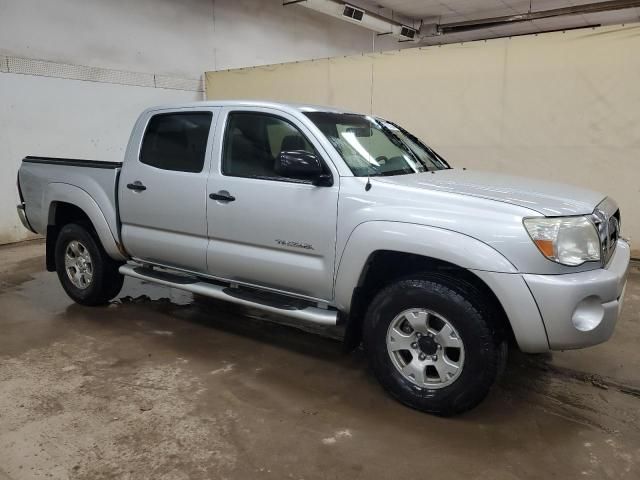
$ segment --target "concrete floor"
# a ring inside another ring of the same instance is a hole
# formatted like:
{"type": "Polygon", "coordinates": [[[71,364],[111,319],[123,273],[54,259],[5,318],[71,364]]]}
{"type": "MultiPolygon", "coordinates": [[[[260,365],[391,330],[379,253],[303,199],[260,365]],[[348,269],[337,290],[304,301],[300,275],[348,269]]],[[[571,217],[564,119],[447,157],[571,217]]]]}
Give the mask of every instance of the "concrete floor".
{"type": "Polygon", "coordinates": [[[461,417],[444,419],[422,414],[397,404],[382,391],[368,371],[361,351],[345,355],[338,341],[256,318],[257,314],[128,279],[119,299],[105,308],[88,308],[73,304],[63,293],[54,274],[43,272],[43,243],[31,242],[0,248],[0,479],[61,478],[92,479],[114,478],[193,479],[377,479],[416,478],[509,480],[513,479],[640,478],[640,269],[632,267],[623,315],[611,342],[587,350],[536,356],[512,355],[503,378],[482,405],[461,417]]]}

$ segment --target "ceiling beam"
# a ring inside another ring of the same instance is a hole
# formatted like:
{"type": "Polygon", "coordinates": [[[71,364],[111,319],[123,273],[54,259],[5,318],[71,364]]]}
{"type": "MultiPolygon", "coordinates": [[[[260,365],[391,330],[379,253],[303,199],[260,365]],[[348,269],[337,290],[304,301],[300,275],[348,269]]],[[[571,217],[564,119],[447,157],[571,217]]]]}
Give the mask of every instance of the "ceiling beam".
{"type": "Polygon", "coordinates": [[[574,15],[605,12],[633,8],[640,7],[640,0],[613,0],[540,11],[535,11],[519,14],[457,22],[436,25],[438,34],[458,33],[506,25],[516,23],[528,22],[534,20],[574,15]]]}

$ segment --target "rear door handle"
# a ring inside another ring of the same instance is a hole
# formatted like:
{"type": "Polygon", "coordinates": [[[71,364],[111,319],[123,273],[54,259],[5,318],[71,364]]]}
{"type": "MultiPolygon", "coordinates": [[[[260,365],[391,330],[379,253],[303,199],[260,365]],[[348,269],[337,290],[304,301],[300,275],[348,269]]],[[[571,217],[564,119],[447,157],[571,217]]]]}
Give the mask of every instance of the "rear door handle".
{"type": "Polygon", "coordinates": [[[144,185],[139,181],[135,181],[135,182],[127,184],[127,188],[131,190],[138,191],[142,191],[146,190],[147,187],[144,185]]]}
{"type": "Polygon", "coordinates": [[[230,202],[235,201],[235,197],[229,194],[229,192],[223,190],[216,193],[211,193],[209,196],[210,199],[227,202],[230,202]]]}

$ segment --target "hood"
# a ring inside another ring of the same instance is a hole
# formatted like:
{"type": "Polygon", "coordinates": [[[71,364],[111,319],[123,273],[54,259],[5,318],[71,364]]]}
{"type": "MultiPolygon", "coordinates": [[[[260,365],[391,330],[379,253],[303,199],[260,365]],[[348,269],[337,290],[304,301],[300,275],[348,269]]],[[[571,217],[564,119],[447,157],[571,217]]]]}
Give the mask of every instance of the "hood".
{"type": "Polygon", "coordinates": [[[522,177],[498,174],[491,172],[474,171],[457,169],[449,169],[432,172],[384,177],[375,177],[375,181],[411,188],[426,189],[477,197],[507,203],[534,210],[546,216],[557,216],[589,214],[604,199],[605,195],[589,190],[560,183],[549,182],[522,177]]]}

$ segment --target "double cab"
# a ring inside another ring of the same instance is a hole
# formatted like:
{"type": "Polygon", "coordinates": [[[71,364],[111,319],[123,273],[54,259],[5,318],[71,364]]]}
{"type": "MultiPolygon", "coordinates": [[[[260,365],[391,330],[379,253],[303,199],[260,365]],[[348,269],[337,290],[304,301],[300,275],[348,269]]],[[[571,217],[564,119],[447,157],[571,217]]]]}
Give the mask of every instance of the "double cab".
{"type": "Polygon", "coordinates": [[[453,415],[474,407],[486,396],[504,364],[508,344],[529,353],[580,348],[604,342],[611,336],[621,307],[631,248],[620,236],[621,214],[614,200],[603,194],[566,185],[453,167],[424,142],[391,120],[324,107],[252,101],[219,101],[149,108],[136,121],[122,163],[26,156],[18,173],[19,215],[27,229],[46,236],[46,267],[57,274],[65,292],[80,305],[104,305],[119,294],[124,275],[232,302],[304,322],[344,326],[346,345],[363,345],[375,376],[390,394],[410,407],[441,415],[453,415]]]}

